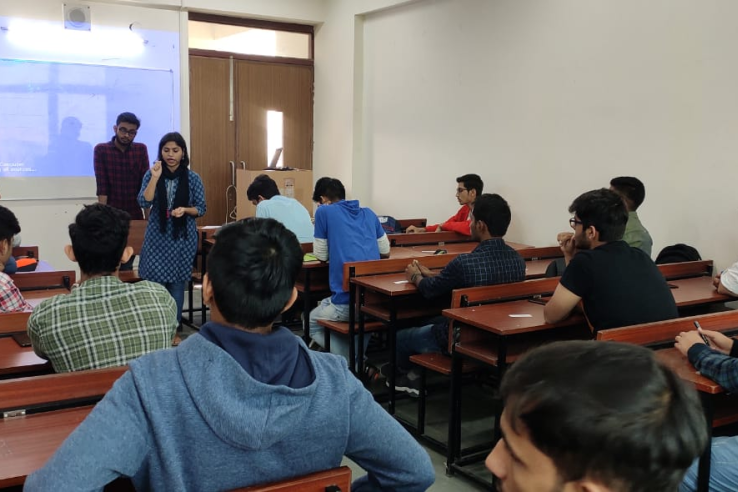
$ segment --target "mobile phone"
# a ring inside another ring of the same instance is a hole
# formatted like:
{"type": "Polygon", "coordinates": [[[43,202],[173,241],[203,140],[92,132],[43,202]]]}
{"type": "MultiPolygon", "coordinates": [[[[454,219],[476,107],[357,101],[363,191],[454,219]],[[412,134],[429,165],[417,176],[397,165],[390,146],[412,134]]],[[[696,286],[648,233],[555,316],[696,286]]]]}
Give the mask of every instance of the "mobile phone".
{"type": "Polygon", "coordinates": [[[711,345],[708,338],[704,334],[700,325],[698,321],[694,321],[694,324],[699,334],[703,340],[705,344],[709,347],[711,347],[711,345]]]}

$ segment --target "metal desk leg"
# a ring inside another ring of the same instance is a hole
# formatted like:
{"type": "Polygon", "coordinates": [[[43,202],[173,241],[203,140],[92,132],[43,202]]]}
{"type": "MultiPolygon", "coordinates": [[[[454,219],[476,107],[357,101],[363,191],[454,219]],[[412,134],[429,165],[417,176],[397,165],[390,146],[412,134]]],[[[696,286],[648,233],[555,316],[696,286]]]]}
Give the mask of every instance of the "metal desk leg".
{"type": "Polygon", "coordinates": [[[390,303],[390,320],[387,331],[388,345],[390,358],[388,363],[389,371],[389,406],[388,410],[390,415],[394,415],[395,411],[396,393],[395,387],[396,381],[396,333],[395,329],[396,321],[396,308],[394,299],[391,299],[390,303]]]}
{"type": "Polygon", "coordinates": [[[448,444],[446,466],[446,474],[451,477],[454,474],[453,465],[460,452],[460,432],[461,410],[461,380],[462,358],[452,347],[452,365],[451,372],[449,424],[448,431],[448,444]]]}
{"type": "MultiPolygon", "coordinates": [[[[359,356],[357,357],[355,366],[351,366],[352,370],[356,369],[356,375],[363,381],[364,369],[364,359],[363,348],[365,332],[365,316],[362,309],[365,301],[365,287],[361,286],[358,291],[358,298],[359,296],[358,307],[359,311],[358,316],[358,334],[359,356]]],[[[350,354],[354,353],[355,347],[351,338],[350,343],[349,352],[350,354]]]]}
{"type": "Polygon", "coordinates": [[[311,309],[310,280],[311,274],[310,269],[305,269],[305,277],[303,297],[303,328],[304,332],[303,337],[304,341],[308,346],[311,340],[309,330],[310,322],[309,318],[311,309]]]}
{"type": "Polygon", "coordinates": [[[697,492],[709,492],[709,486],[711,459],[712,425],[714,413],[714,407],[712,395],[700,393],[707,426],[708,438],[708,443],[699,460],[698,471],[697,492]]]}

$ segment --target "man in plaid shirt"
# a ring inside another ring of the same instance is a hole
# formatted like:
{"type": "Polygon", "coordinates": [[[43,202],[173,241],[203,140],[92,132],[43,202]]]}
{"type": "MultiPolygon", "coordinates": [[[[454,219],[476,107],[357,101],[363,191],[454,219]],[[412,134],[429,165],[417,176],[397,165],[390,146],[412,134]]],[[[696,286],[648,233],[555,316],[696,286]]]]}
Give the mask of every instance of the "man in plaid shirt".
{"type": "MultiPolygon", "coordinates": [[[[94,150],[94,168],[97,186],[97,194],[99,203],[106,204],[127,212],[133,220],[140,220],[144,218],[142,210],[137,202],[137,197],[140,190],[143,178],[149,167],[149,160],[146,145],[133,142],[140,126],[140,121],[134,113],[124,112],[119,115],[113,128],[115,134],[110,141],[98,144],[94,150]]],[[[134,255],[128,262],[121,266],[121,270],[132,270],[134,255]]]]}
{"type": "Polygon", "coordinates": [[[33,309],[24,299],[22,295],[10,276],[3,272],[4,266],[11,256],[13,244],[13,237],[20,232],[19,222],[13,213],[7,208],[0,206],[0,313],[15,312],[33,309]]]}
{"type": "Polygon", "coordinates": [[[78,262],[81,270],[80,283],[68,294],[59,295],[44,301],[35,308],[28,321],[28,333],[36,354],[49,360],[56,372],[64,372],[124,365],[143,354],[170,347],[178,325],[174,300],[163,286],[152,282],[124,283],[115,275],[119,264],[126,261],[133,251],[127,245],[130,218],[126,212],[101,204],[85,206],[68,229],[72,244],[65,247],[65,251],[70,260],[78,262]]]}
{"type": "MultiPolygon", "coordinates": [[[[701,331],[710,345],[706,344],[698,331],[694,330],[689,332],[682,332],[676,338],[675,347],[686,356],[700,374],[715,381],[730,393],[738,393],[738,341],[728,337],[719,332],[708,330],[701,331]]],[[[712,455],[711,462],[709,490],[718,492],[738,490],[738,436],[713,438],[711,451],[712,455]]],[[[697,491],[698,460],[695,461],[687,472],[681,485],[680,492],[697,491]]]]}

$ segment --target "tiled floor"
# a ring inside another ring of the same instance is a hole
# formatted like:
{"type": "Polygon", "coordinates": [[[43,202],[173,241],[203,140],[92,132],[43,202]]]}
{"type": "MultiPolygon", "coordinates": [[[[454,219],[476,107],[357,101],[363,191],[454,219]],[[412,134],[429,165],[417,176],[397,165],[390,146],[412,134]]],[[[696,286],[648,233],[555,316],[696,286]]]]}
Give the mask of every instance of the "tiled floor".
{"type": "MultiPolygon", "coordinates": [[[[485,385],[477,383],[470,383],[464,387],[462,442],[463,447],[491,442],[493,425],[491,389],[485,385]]],[[[448,391],[446,378],[430,379],[432,387],[427,398],[426,435],[444,443],[447,439],[448,391]]],[[[491,485],[485,487],[458,474],[448,478],[445,472],[446,455],[425,444],[423,439],[418,439],[429,453],[436,472],[436,483],[428,490],[438,492],[447,491],[462,492],[491,490],[491,485]]],[[[408,398],[398,400],[396,407],[398,415],[411,422],[416,422],[417,400],[408,398]]],[[[470,467],[476,475],[491,484],[491,474],[485,470],[482,462],[470,467]]],[[[380,401],[386,390],[383,379],[371,385],[370,389],[380,401]]],[[[343,463],[351,467],[355,478],[365,473],[360,467],[346,458],[343,463]]],[[[193,328],[185,325],[180,335],[184,339],[197,331],[193,328]]],[[[195,306],[199,308],[199,291],[195,292],[195,306]]],[[[195,320],[199,326],[199,311],[195,316],[195,320]]],[[[372,356],[380,359],[384,356],[380,353],[372,356]]]]}

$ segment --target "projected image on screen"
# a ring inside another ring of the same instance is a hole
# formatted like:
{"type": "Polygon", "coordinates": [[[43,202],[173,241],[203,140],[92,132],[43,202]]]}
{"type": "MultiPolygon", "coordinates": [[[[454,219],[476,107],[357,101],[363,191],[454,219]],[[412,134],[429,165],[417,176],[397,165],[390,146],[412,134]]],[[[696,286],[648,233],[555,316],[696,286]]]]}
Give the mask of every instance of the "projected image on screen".
{"type": "Polygon", "coordinates": [[[113,133],[112,127],[118,114],[127,111],[135,113],[142,123],[135,140],[155,149],[160,136],[174,129],[174,102],[173,75],[171,71],[127,68],[105,66],[24,61],[0,59],[0,73],[4,74],[0,82],[0,177],[93,177],[93,147],[98,143],[111,140],[113,133]]]}

